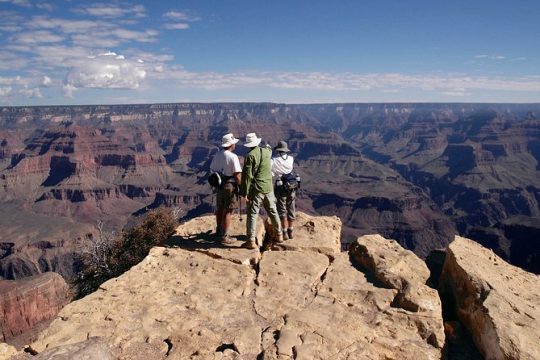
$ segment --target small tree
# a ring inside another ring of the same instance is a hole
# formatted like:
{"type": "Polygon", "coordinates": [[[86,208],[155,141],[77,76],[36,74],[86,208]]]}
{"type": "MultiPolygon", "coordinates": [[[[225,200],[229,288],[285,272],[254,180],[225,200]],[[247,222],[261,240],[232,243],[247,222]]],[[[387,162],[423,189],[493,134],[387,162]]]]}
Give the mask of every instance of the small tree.
{"type": "Polygon", "coordinates": [[[96,290],[101,284],[109,279],[120,275],[144,259],[152,247],[161,244],[166,241],[176,228],[177,222],[172,212],[163,208],[149,212],[142,221],[132,228],[123,232],[119,235],[112,232],[104,231],[104,225],[101,221],[96,225],[98,236],[88,236],[85,247],[81,255],[82,270],[74,284],[77,299],[96,290]]]}

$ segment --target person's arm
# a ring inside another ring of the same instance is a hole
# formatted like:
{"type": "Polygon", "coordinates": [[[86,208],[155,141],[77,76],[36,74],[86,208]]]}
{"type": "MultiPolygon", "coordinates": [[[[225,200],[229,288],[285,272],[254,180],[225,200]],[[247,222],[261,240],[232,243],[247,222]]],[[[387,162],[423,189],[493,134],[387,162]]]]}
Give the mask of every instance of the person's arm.
{"type": "Polygon", "coordinates": [[[245,161],[241,176],[240,191],[240,196],[247,196],[250,187],[253,180],[253,167],[254,159],[253,155],[248,154],[245,159],[245,161]]]}
{"type": "Polygon", "coordinates": [[[233,172],[233,176],[237,185],[240,185],[241,183],[241,175],[242,169],[238,156],[235,156],[235,157],[233,161],[233,168],[234,168],[233,172]]]}

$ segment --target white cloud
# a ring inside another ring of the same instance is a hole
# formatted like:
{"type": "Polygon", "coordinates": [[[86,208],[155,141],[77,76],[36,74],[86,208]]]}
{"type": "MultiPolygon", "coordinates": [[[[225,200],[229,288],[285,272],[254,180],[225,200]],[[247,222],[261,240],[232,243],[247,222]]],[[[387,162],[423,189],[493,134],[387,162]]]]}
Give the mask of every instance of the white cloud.
{"type": "Polygon", "coordinates": [[[27,88],[23,88],[19,90],[19,94],[27,98],[42,98],[43,96],[39,88],[35,88],[31,89],[27,88]]]}
{"type": "Polygon", "coordinates": [[[506,59],[506,56],[500,55],[495,55],[481,54],[479,55],[475,55],[474,58],[476,59],[480,59],[497,60],[502,60],[506,59]]]}
{"type": "Polygon", "coordinates": [[[0,3],[11,3],[11,4],[20,6],[25,7],[30,7],[33,5],[27,0],[0,0],[0,3]]]}
{"type": "Polygon", "coordinates": [[[22,30],[22,27],[12,24],[7,24],[3,25],[0,25],[0,31],[5,32],[17,32],[22,30]]]}
{"type": "Polygon", "coordinates": [[[166,23],[165,25],[164,23],[164,28],[168,29],[169,30],[180,30],[187,29],[191,26],[189,24],[185,23],[166,23]]]}
{"type": "Polygon", "coordinates": [[[71,20],[59,18],[51,18],[40,16],[34,17],[28,22],[27,27],[34,29],[56,29],[66,34],[81,33],[86,33],[90,31],[109,29],[115,26],[107,21],[83,20],[71,20]]]}
{"type": "Polygon", "coordinates": [[[38,3],[34,6],[36,6],[36,8],[48,11],[50,12],[53,11],[54,8],[52,4],[50,3],[38,3]]]}
{"type": "Polygon", "coordinates": [[[128,60],[114,53],[111,52],[102,54],[83,60],[79,60],[78,64],[70,69],[67,74],[64,83],[64,93],[68,96],[72,96],[75,89],[80,88],[94,88],[137,89],[146,76],[146,71],[143,65],[135,61],[128,60]]]}
{"type": "Polygon", "coordinates": [[[31,44],[54,43],[60,42],[64,40],[64,37],[62,36],[46,30],[40,30],[36,31],[24,32],[19,34],[12,39],[16,43],[31,44]]]}
{"type": "Polygon", "coordinates": [[[109,33],[114,36],[122,40],[130,41],[145,42],[154,42],[157,40],[156,37],[158,34],[158,32],[154,30],[136,31],[123,28],[117,28],[116,29],[112,29],[109,33]]]}
{"type": "Polygon", "coordinates": [[[1,77],[0,75],[0,85],[11,85],[24,83],[23,79],[19,76],[11,77],[1,77]]]}
{"type": "Polygon", "coordinates": [[[71,36],[72,44],[79,46],[86,46],[90,43],[93,47],[104,48],[112,48],[117,46],[121,44],[120,40],[116,38],[112,38],[109,34],[105,33],[98,33],[93,32],[86,34],[75,34],[71,36]]]}
{"type": "Polygon", "coordinates": [[[3,97],[9,96],[12,92],[12,87],[0,87],[0,96],[3,97]]]}
{"type": "Polygon", "coordinates": [[[96,17],[111,18],[117,18],[129,16],[134,16],[138,18],[145,17],[146,15],[146,11],[143,5],[127,6],[122,5],[118,4],[111,4],[99,3],[97,4],[89,5],[75,9],[77,13],[96,17]]]}
{"type": "Polygon", "coordinates": [[[175,81],[178,86],[185,88],[199,88],[211,90],[233,88],[260,88],[293,89],[331,91],[361,91],[374,90],[387,92],[408,89],[416,89],[437,92],[453,96],[465,96],[474,90],[540,92],[540,78],[532,76],[528,77],[508,77],[469,76],[462,74],[450,74],[442,75],[420,74],[414,75],[395,73],[380,73],[366,74],[344,73],[302,72],[267,72],[255,71],[224,73],[210,72],[193,72],[180,68],[169,68],[160,73],[156,71],[151,75],[158,79],[170,79],[175,81]]]}
{"type": "Polygon", "coordinates": [[[187,12],[172,10],[163,14],[163,17],[173,20],[180,21],[185,21],[192,22],[199,21],[201,17],[189,15],[187,12]]]}
{"type": "Polygon", "coordinates": [[[70,84],[64,84],[62,88],[64,97],[73,98],[73,94],[74,92],[77,88],[74,86],[70,84]]]}
{"type": "Polygon", "coordinates": [[[52,81],[50,77],[46,76],[43,76],[41,84],[43,86],[47,86],[51,85],[52,81]]]}

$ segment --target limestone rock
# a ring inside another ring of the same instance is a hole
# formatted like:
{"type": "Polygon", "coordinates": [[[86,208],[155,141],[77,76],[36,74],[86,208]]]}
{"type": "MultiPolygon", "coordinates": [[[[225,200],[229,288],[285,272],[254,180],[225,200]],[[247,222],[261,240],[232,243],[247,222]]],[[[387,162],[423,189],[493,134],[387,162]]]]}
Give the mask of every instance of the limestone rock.
{"type": "Polygon", "coordinates": [[[396,241],[386,239],[378,235],[366,235],[359,238],[350,246],[350,253],[353,259],[357,261],[359,265],[375,277],[383,286],[397,290],[397,294],[393,300],[392,305],[413,313],[417,313],[430,317],[431,321],[426,323],[429,328],[427,332],[431,343],[440,348],[444,347],[444,329],[442,321],[442,306],[437,291],[426,285],[431,274],[425,263],[410,251],[402,248],[396,241]]]}
{"type": "Polygon", "coordinates": [[[0,343],[0,359],[8,359],[13,356],[18,354],[16,348],[8,344],[4,343],[0,343]]]}
{"type": "MultiPolygon", "coordinates": [[[[335,254],[341,252],[340,231],[342,225],[340,220],[337,216],[329,217],[315,217],[307,215],[301,212],[297,212],[297,216],[294,227],[294,238],[279,244],[274,244],[273,247],[276,250],[310,250],[329,255],[335,254]]],[[[273,237],[273,231],[268,220],[265,222],[266,232],[269,238],[273,237]]]]}
{"type": "Polygon", "coordinates": [[[64,280],[58,273],[48,272],[42,274],[16,281],[0,280],[0,340],[8,340],[30,329],[39,322],[53,318],[60,310],[63,306],[69,302],[68,293],[68,286],[64,280]]]}
{"type": "Polygon", "coordinates": [[[486,359],[518,359],[525,360],[540,359],[540,278],[536,275],[524,271],[505,262],[491,251],[470,240],[457,236],[449,246],[441,279],[442,291],[454,298],[457,314],[471,334],[476,345],[486,359]]]}
{"type": "Polygon", "coordinates": [[[39,354],[31,358],[34,360],[114,360],[115,358],[106,343],[100,337],[95,337],[85,341],[73,344],[56,347],[39,354]]]}
{"type": "MultiPolygon", "coordinates": [[[[107,282],[96,292],[65,307],[51,325],[31,347],[39,352],[57,346],[84,341],[87,337],[102,336],[118,359],[326,359],[441,359],[441,348],[436,330],[443,319],[428,312],[412,312],[392,305],[400,290],[381,287],[369,281],[369,277],[352,263],[349,254],[333,251],[331,256],[325,252],[335,248],[341,229],[335,218],[316,218],[305,215],[305,222],[315,224],[312,235],[320,251],[299,236],[306,244],[293,250],[251,251],[236,247],[224,248],[206,234],[215,225],[213,217],[200,218],[180,226],[169,247],[154,247],[145,260],[121,276],[107,282]],[[322,224],[335,224],[329,228],[322,224]]],[[[233,229],[243,229],[238,217],[234,217],[233,229]]]]}
{"type": "MultiPolygon", "coordinates": [[[[223,245],[219,244],[215,236],[215,232],[216,224],[214,216],[205,216],[193,219],[187,222],[178,228],[174,236],[169,240],[167,245],[174,247],[181,247],[185,249],[201,252],[217,258],[227,259],[239,264],[255,264],[260,258],[260,254],[258,250],[250,250],[242,248],[242,246],[246,240],[246,218],[237,214],[232,215],[231,227],[229,230],[229,236],[236,240],[236,243],[229,245],[223,245]]],[[[262,245],[263,234],[264,230],[260,218],[257,223],[257,228],[256,232],[259,245],[262,245]]]]}

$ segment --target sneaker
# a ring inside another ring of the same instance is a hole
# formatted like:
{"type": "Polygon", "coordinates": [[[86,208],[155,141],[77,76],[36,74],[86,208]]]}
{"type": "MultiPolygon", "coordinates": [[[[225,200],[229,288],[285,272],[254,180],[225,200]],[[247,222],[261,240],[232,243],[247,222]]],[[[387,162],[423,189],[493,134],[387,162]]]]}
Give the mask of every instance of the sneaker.
{"type": "Polygon", "coordinates": [[[291,240],[293,239],[293,228],[288,228],[287,231],[288,239],[291,240]]]}
{"type": "Polygon", "coordinates": [[[236,241],[235,239],[230,237],[231,236],[226,235],[226,236],[221,237],[221,241],[220,241],[222,245],[231,245],[235,243],[236,241]]]}
{"type": "Polygon", "coordinates": [[[257,249],[257,246],[255,240],[247,240],[242,246],[243,248],[252,249],[257,249]]]}
{"type": "Polygon", "coordinates": [[[289,239],[288,235],[287,230],[283,230],[283,239],[284,241],[289,240],[289,239]]]}

